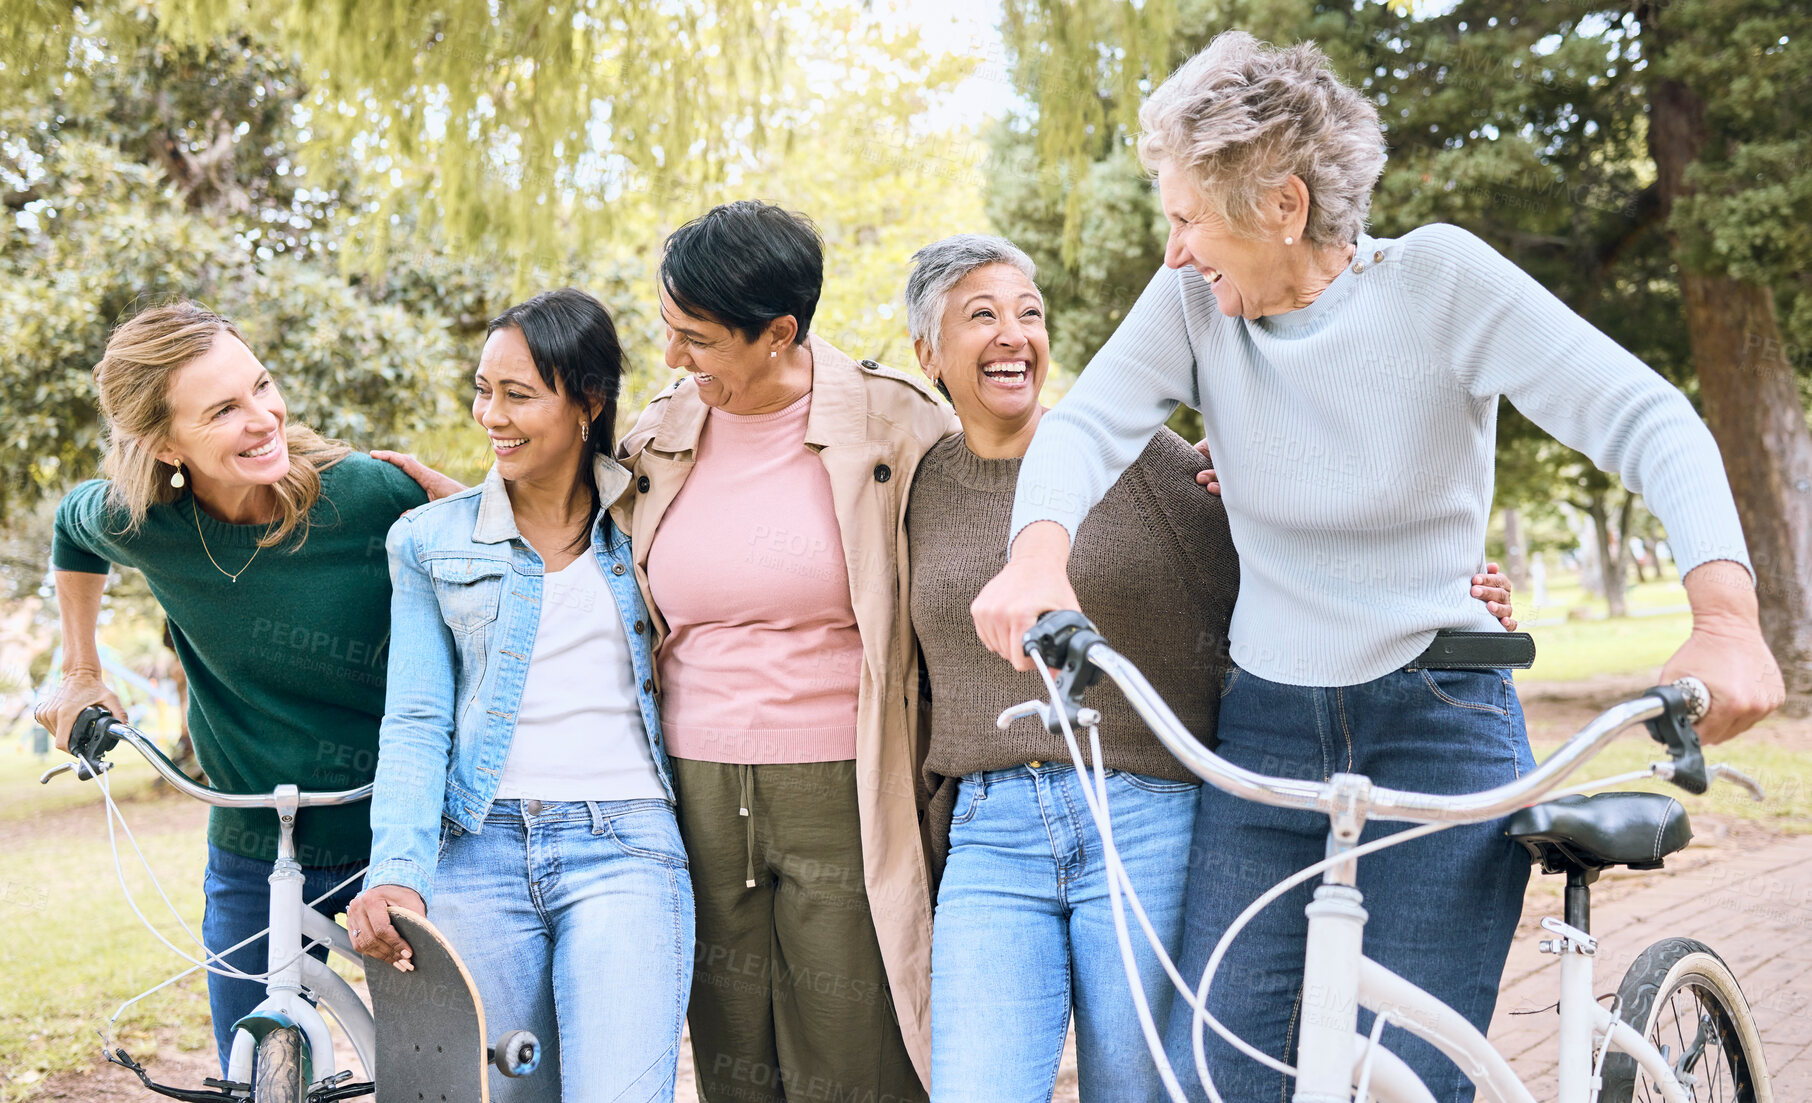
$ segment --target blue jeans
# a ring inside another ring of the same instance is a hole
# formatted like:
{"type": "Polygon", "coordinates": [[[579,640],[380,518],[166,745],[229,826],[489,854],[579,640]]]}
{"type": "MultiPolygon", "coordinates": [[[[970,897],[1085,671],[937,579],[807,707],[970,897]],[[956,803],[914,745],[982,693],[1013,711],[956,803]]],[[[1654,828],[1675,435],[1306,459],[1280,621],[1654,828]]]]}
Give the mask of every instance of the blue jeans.
{"type": "Polygon", "coordinates": [[[672,1099],[693,960],[694,904],[687,864],[672,805],[662,799],[613,802],[495,801],[477,834],[444,825],[429,917],[457,948],[479,988],[491,1041],[508,1029],[531,1029],[544,1045],[541,1067],[527,1078],[509,1079],[490,1071],[490,1098],[500,1103],[594,1103],[672,1099]]]}
{"type": "MultiPolygon", "coordinates": [[[[1219,754],[1235,764],[1266,774],[1321,780],[1336,772],[1363,773],[1382,786],[1443,794],[1469,793],[1512,781],[1533,767],[1520,706],[1508,671],[1428,670],[1412,665],[1372,681],[1342,688],[1301,687],[1271,682],[1237,668],[1227,673],[1219,717],[1219,754]]],[[[1529,874],[1530,860],[1496,822],[1452,828],[1360,859],[1357,880],[1369,918],[1364,935],[1365,954],[1446,1002],[1483,1032],[1489,1023],[1529,874]]],[[[1241,910],[1280,879],[1323,858],[1329,826],[1326,816],[1254,804],[1204,785],[1197,814],[1188,879],[1185,951],[1179,971],[1196,983],[1215,944],[1241,910]]],[[[1232,1031],[1271,1055],[1293,1061],[1301,1006],[1310,881],[1264,909],[1233,942],[1209,994],[1209,1009],[1232,1031]]],[[[1237,1053],[1205,1027],[1209,1069],[1223,1098],[1247,1103],[1288,1103],[1294,1088],[1288,1078],[1237,1053]]],[[[1470,1080],[1432,1046],[1392,1026],[1382,1034],[1383,1044],[1409,1063],[1440,1103],[1464,1103],[1475,1096],[1470,1080]]],[[[1167,1048],[1180,1078],[1199,1099],[1190,1038],[1192,1014],[1180,999],[1172,1012],[1167,1048]]],[[[1368,824],[1362,841],[1405,829],[1407,824],[1368,824]]],[[[1358,1028],[1368,1032],[1372,1016],[1361,1009],[1358,1028]]]]}
{"type": "MultiPolygon", "coordinates": [[[[205,899],[202,938],[210,953],[217,952],[269,927],[269,879],[273,864],[232,853],[210,844],[204,882],[205,899]]],[[[254,1010],[265,997],[265,982],[224,977],[210,971],[207,978],[211,1015],[224,1078],[231,1049],[233,1024],[254,1010]]],[[[349,877],[350,882],[316,908],[328,916],[341,915],[361,887],[357,874],[364,869],[364,864],[328,867],[304,867],[304,901],[312,901],[349,877]]],[[[245,973],[261,974],[268,968],[267,938],[261,937],[225,957],[223,961],[245,973]]],[[[311,952],[324,961],[328,955],[324,947],[311,952]]]]}
{"type": "MultiPolygon", "coordinates": [[[[1140,1028],[1117,940],[1101,841],[1072,766],[1049,764],[992,771],[963,778],[956,800],[948,860],[938,893],[932,950],[932,1100],[936,1103],[1048,1103],[1053,1091],[1074,1004],[1081,1099],[1133,1103],[1166,1098],[1140,1028]]],[[[1108,807],[1121,860],[1168,953],[1175,955],[1181,931],[1184,879],[1198,785],[1112,771],[1107,779],[1108,807]]],[[[1168,1014],[1170,985],[1128,905],[1127,921],[1144,990],[1161,1033],[1168,1014]]]]}

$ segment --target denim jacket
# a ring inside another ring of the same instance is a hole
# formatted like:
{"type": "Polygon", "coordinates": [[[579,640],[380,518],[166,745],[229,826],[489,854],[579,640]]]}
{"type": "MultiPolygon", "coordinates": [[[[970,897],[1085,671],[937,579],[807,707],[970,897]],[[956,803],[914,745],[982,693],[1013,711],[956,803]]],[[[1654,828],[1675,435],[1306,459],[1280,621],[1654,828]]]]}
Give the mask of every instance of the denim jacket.
{"type": "MultiPolygon", "coordinates": [[[[371,810],[373,845],[366,887],[387,884],[410,888],[429,901],[444,822],[478,834],[501,781],[539,625],[545,562],[519,534],[503,480],[494,469],[482,485],[411,510],[392,525],[386,542],[393,590],[386,701],[371,810]]],[[[591,544],[622,619],[639,688],[641,717],[659,779],[669,801],[674,797],[654,694],[651,620],[633,571],[630,539],[601,508],[592,528],[591,544]]],[[[599,455],[593,465],[601,502],[608,506],[627,489],[630,474],[613,460],[599,455]]]]}

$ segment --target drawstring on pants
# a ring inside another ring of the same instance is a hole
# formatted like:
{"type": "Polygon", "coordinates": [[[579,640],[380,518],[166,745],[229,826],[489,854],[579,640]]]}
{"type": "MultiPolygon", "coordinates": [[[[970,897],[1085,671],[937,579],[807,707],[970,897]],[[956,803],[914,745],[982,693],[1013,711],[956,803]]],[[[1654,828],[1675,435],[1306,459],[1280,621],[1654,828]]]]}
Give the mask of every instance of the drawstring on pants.
{"type": "Polygon", "coordinates": [[[739,786],[739,814],[747,820],[747,865],[745,887],[752,888],[756,886],[755,871],[755,827],[752,811],[753,777],[754,767],[750,764],[737,764],[739,786]]]}

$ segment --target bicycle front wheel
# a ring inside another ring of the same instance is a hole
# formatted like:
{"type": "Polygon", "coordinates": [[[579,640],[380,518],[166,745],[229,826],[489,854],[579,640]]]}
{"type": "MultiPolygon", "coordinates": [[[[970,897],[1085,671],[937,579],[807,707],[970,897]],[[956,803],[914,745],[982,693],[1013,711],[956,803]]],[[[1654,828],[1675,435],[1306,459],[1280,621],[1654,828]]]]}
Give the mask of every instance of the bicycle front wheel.
{"type": "Polygon", "coordinates": [[[255,1052],[253,1071],[254,1089],[249,1103],[306,1103],[308,1088],[308,1072],[305,1050],[306,1043],[299,1028],[283,1027],[269,1031],[259,1042],[255,1052]]]}
{"type": "MultiPolygon", "coordinates": [[[[1693,939],[1668,938],[1645,949],[1626,974],[1618,990],[1620,1016],[1660,1051],[1692,1103],[1773,1103],[1758,1030],[1747,1003],[1726,963],[1709,947],[1693,939]]],[[[1613,1051],[1605,1058],[1601,1103],[1659,1103],[1663,1098],[1659,1088],[1631,1056],[1613,1051]]]]}

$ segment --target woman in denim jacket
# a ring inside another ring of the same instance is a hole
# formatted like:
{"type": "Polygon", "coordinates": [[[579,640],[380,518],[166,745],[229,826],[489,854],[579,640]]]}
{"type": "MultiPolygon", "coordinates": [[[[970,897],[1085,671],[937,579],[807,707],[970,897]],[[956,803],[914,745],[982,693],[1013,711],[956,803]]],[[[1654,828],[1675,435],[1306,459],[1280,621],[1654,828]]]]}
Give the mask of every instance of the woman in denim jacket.
{"type": "Polygon", "coordinates": [[[411,511],[392,528],[387,542],[393,586],[390,677],[371,815],[374,839],[371,868],[349,918],[357,948],[407,970],[409,950],[386,918],[387,903],[425,912],[454,943],[475,978],[491,1022],[533,1030],[546,1046],[542,1071],[524,1080],[491,1076],[491,1097],[504,1103],[671,1098],[692,964],[693,898],[654,701],[647,610],[635,584],[628,536],[608,512],[630,477],[609,455],[622,356],[606,309],[585,293],[562,288],[512,308],[492,322],[475,379],[474,416],[490,437],[497,464],[482,485],[411,511]]]}

